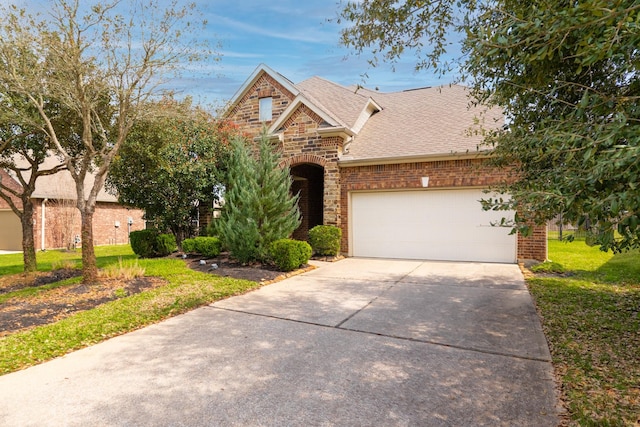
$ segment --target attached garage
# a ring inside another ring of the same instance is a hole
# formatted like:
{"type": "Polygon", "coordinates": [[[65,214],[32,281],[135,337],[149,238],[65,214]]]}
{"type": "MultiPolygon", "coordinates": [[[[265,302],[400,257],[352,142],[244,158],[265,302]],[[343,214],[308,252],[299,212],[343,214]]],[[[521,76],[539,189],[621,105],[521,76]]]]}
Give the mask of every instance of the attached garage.
{"type": "Polygon", "coordinates": [[[20,219],[18,217],[13,211],[7,210],[0,210],[0,250],[22,251],[22,231],[20,219]]]}
{"type": "Polygon", "coordinates": [[[509,235],[509,229],[491,226],[492,222],[498,221],[509,213],[482,210],[479,200],[488,197],[479,189],[431,190],[398,191],[352,192],[350,199],[350,250],[352,256],[437,260],[516,263],[517,241],[516,235],[509,235]]]}

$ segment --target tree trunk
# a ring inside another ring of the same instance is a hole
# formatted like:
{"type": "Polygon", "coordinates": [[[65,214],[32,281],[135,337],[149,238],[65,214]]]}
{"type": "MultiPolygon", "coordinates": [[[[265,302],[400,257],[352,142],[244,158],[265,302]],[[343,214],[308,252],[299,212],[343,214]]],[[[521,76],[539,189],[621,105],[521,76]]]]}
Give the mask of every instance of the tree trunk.
{"type": "Polygon", "coordinates": [[[89,212],[82,210],[81,213],[81,228],[82,250],[82,267],[83,283],[89,285],[98,284],[98,272],[93,241],[93,211],[89,212]]]}
{"type": "Polygon", "coordinates": [[[37,265],[34,234],[34,225],[33,214],[34,210],[32,201],[30,198],[26,200],[23,200],[23,207],[21,219],[22,231],[22,242],[23,254],[24,272],[32,272],[37,271],[37,265]]]}

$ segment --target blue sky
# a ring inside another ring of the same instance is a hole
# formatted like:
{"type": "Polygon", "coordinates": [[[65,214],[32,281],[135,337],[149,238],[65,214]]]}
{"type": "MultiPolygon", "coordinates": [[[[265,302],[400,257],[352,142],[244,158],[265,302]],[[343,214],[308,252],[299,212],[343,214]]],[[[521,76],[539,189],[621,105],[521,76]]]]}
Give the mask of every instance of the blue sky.
{"type": "MultiPolygon", "coordinates": [[[[351,51],[339,44],[339,24],[327,20],[336,17],[340,7],[339,0],[180,0],[180,4],[195,1],[198,17],[209,21],[206,28],[199,36],[213,47],[219,45],[218,52],[222,55],[220,61],[209,60],[199,64],[186,64],[186,69],[181,78],[173,80],[166,86],[180,94],[193,96],[195,102],[216,109],[228,101],[261,62],[266,64],[295,83],[316,75],[346,86],[358,84],[383,91],[392,91],[451,83],[456,76],[437,77],[428,71],[414,72],[415,59],[409,54],[392,70],[390,65],[382,64],[374,70],[369,67],[365,57],[359,58],[353,55],[351,51]],[[365,82],[362,76],[366,73],[368,77],[365,82]]],[[[31,12],[47,12],[51,4],[50,0],[0,0],[0,4],[14,3],[25,7],[31,12]]],[[[82,6],[88,6],[95,1],[81,0],[82,6]]],[[[160,0],[162,4],[171,0],[160,0]]]]}
{"type": "Polygon", "coordinates": [[[194,73],[189,78],[174,82],[175,88],[190,94],[199,102],[220,104],[229,99],[258,65],[263,62],[295,83],[316,75],[344,85],[363,84],[363,73],[369,74],[365,86],[383,91],[392,91],[451,83],[455,76],[439,78],[428,72],[414,73],[413,68],[415,61],[409,54],[402,63],[396,64],[395,73],[387,64],[371,70],[365,59],[351,55],[349,50],[339,45],[339,25],[327,20],[335,17],[340,7],[336,0],[275,0],[268,3],[262,0],[214,1],[198,0],[196,4],[199,12],[208,21],[207,36],[212,44],[220,42],[221,61],[208,68],[208,74],[194,73]]]}

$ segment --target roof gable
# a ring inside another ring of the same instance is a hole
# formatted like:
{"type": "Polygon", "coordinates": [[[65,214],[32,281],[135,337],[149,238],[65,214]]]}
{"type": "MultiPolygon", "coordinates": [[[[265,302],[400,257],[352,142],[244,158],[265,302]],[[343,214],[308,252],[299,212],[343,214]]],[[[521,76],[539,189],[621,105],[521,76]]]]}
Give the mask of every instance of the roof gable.
{"type": "Polygon", "coordinates": [[[237,105],[252,88],[259,79],[265,74],[269,76],[283,88],[290,93],[292,98],[298,95],[299,91],[293,83],[279,73],[264,64],[260,64],[253,72],[236,92],[228,103],[225,111],[226,111],[225,115],[230,114],[237,105]]]}
{"type": "Polygon", "coordinates": [[[286,130],[294,121],[290,119],[305,109],[317,123],[314,133],[322,137],[342,137],[344,145],[339,157],[342,164],[365,162],[388,162],[406,159],[445,157],[465,155],[475,155],[478,151],[489,152],[482,144],[485,130],[499,128],[504,122],[503,113],[497,108],[489,108],[472,104],[468,88],[458,85],[447,85],[387,93],[375,91],[360,87],[345,87],[319,77],[312,77],[296,85],[262,63],[252,74],[234,96],[226,117],[234,115],[234,119],[243,120],[245,126],[253,132],[257,130],[256,103],[260,96],[267,96],[267,85],[278,85],[279,91],[286,91],[286,100],[278,101],[279,110],[267,124],[269,133],[274,137],[283,138],[286,130]]]}
{"type": "Polygon", "coordinates": [[[372,113],[382,108],[369,96],[364,95],[355,90],[348,88],[318,77],[313,77],[296,85],[307,98],[320,108],[336,119],[336,122],[342,126],[351,130],[357,132],[372,113]]]}

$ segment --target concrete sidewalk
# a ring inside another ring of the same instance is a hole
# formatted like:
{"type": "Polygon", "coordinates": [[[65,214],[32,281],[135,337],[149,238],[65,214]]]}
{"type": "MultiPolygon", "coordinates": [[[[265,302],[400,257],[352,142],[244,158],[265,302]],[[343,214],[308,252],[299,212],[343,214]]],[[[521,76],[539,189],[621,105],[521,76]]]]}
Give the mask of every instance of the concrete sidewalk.
{"type": "Polygon", "coordinates": [[[516,265],[357,259],[350,258],[241,296],[231,298],[29,369],[0,377],[0,424],[13,426],[160,425],[212,426],[217,425],[370,425],[431,426],[490,425],[553,426],[557,424],[553,375],[547,346],[529,295],[516,265]]]}

